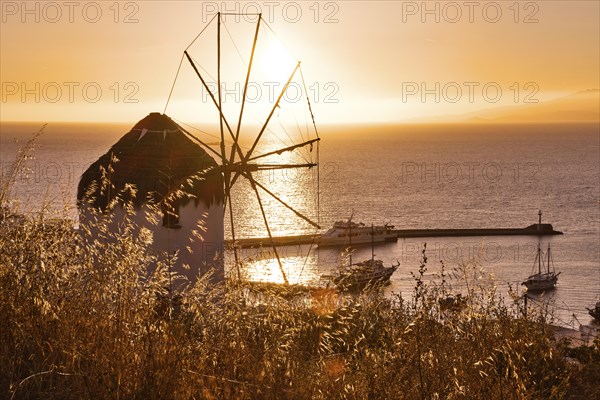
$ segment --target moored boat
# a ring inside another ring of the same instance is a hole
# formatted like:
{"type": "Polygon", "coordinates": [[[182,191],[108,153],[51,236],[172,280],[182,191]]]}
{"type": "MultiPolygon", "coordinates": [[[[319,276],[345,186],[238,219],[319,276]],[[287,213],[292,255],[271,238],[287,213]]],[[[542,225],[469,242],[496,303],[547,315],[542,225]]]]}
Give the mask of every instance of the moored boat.
{"type": "Polygon", "coordinates": [[[596,302],[594,310],[586,307],[586,308],[591,316],[595,319],[599,321],[600,321],[600,301],[596,302]]]}
{"type": "Polygon", "coordinates": [[[554,289],[557,283],[560,272],[555,273],[554,268],[550,269],[551,258],[550,245],[548,245],[547,260],[547,267],[545,271],[542,270],[542,262],[543,256],[539,242],[534,266],[537,263],[538,268],[538,272],[530,276],[521,284],[527,287],[528,292],[539,292],[554,289]]]}
{"type": "Polygon", "coordinates": [[[321,235],[317,242],[319,246],[344,246],[372,243],[373,242],[390,242],[398,240],[397,234],[393,232],[394,226],[387,224],[380,226],[367,226],[363,223],[352,222],[352,215],[347,221],[336,221],[331,229],[321,235]]]}
{"type": "MultiPolygon", "coordinates": [[[[367,287],[372,287],[387,283],[389,282],[392,275],[399,266],[399,262],[391,267],[385,267],[383,261],[375,259],[374,246],[374,234],[371,235],[371,259],[366,260],[358,263],[352,263],[352,252],[349,253],[349,265],[344,267],[340,267],[336,275],[332,276],[331,279],[336,286],[343,290],[361,290],[367,287]]],[[[375,230],[373,224],[370,228],[372,234],[375,230]]]]}
{"type": "Polygon", "coordinates": [[[390,267],[385,267],[382,260],[371,259],[342,268],[337,275],[333,276],[332,280],[337,287],[348,290],[361,290],[368,286],[373,286],[387,283],[393,274],[399,266],[399,263],[390,267]]]}

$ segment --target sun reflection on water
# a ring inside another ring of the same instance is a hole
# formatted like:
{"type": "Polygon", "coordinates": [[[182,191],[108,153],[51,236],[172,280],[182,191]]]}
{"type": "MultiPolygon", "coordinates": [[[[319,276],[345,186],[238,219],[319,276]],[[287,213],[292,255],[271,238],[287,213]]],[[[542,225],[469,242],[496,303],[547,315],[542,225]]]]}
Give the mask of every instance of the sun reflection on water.
{"type": "MultiPolygon", "coordinates": [[[[316,221],[316,168],[277,169],[253,172],[252,176],[261,184],[291,207],[311,219],[316,221]]],[[[248,181],[241,177],[232,190],[233,207],[236,238],[267,237],[268,233],[262,216],[256,194],[248,181]]],[[[260,188],[257,187],[271,232],[275,236],[286,236],[315,233],[315,228],[296,215],[277,200],[260,188]]],[[[261,164],[276,165],[302,164],[313,161],[305,155],[300,155],[293,152],[284,153],[267,157],[261,160],[261,164]]],[[[255,153],[262,154],[281,148],[285,145],[271,140],[267,145],[262,145],[255,153]]],[[[230,234],[230,222],[227,217],[225,222],[226,232],[230,234]]]]}
{"type": "MultiPolygon", "coordinates": [[[[314,221],[317,220],[316,180],[317,176],[315,169],[276,169],[252,172],[254,179],[295,210],[314,221]]],[[[244,178],[240,179],[233,188],[232,196],[236,239],[247,238],[267,238],[268,234],[255,192],[250,183],[244,178]]],[[[277,237],[316,233],[316,229],[259,187],[257,188],[272,236],[277,237]]],[[[289,283],[306,285],[319,280],[319,275],[316,269],[316,258],[314,248],[290,253],[289,248],[280,248],[278,250],[285,274],[289,283]]],[[[283,283],[284,279],[273,249],[266,245],[261,249],[254,249],[254,254],[239,258],[243,260],[243,276],[252,281],[283,283]]],[[[308,148],[300,152],[296,151],[285,152],[260,159],[261,164],[277,166],[295,164],[303,164],[316,161],[308,148]]],[[[264,154],[294,144],[290,142],[291,138],[282,139],[272,137],[257,146],[255,155],[264,154]]],[[[231,239],[231,221],[225,217],[226,238],[231,239]]],[[[226,253],[226,263],[233,269],[233,251],[226,253]]],[[[238,254],[245,252],[238,249],[238,254]]],[[[301,138],[294,142],[300,142],[301,138]]]]}
{"type": "MultiPolygon", "coordinates": [[[[293,257],[286,257],[282,259],[283,268],[286,274],[289,284],[307,285],[314,284],[319,280],[319,274],[315,267],[315,262],[307,261],[305,257],[297,256],[293,257]]],[[[249,281],[284,283],[284,280],[276,258],[270,258],[268,259],[258,260],[248,263],[245,268],[245,272],[249,281]]]]}

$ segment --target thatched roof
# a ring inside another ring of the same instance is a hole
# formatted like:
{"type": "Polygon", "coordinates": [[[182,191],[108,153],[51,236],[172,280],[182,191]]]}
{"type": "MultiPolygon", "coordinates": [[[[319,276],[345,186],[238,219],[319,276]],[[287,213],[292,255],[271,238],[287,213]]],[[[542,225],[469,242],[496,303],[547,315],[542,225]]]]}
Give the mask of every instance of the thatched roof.
{"type": "Polygon", "coordinates": [[[138,191],[133,201],[136,207],[148,201],[158,205],[168,195],[180,189],[194,196],[183,196],[173,204],[182,205],[193,199],[197,203],[202,200],[207,207],[214,202],[223,202],[223,184],[221,174],[215,161],[198,145],[185,135],[175,122],[166,115],[158,113],[151,113],[137,124],[84,172],[78,186],[78,199],[80,203],[85,198],[95,207],[103,211],[116,195],[123,192],[126,184],[134,184],[138,191]],[[115,187],[108,190],[102,188],[102,183],[107,177],[115,187]],[[201,177],[190,185],[188,180],[198,175],[201,177]],[[115,172],[108,172],[111,168],[115,172]],[[116,162],[110,162],[116,158],[116,162]]]}

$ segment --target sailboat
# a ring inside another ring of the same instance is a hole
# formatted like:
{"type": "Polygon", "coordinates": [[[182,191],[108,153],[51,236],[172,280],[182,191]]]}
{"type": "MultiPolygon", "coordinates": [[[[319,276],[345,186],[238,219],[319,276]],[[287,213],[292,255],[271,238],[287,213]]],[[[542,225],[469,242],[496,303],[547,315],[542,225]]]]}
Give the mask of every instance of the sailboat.
{"type": "MultiPolygon", "coordinates": [[[[346,290],[361,290],[369,286],[387,283],[393,274],[399,266],[399,262],[391,267],[385,267],[383,261],[375,259],[374,248],[374,240],[372,239],[371,247],[372,251],[372,258],[352,265],[351,256],[349,265],[341,268],[336,275],[332,277],[332,280],[337,287],[346,290]]],[[[372,225],[372,236],[374,236],[374,228],[372,225]]]]}
{"type": "Polygon", "coordinates": [[[538,272],[532,275],[531,275],[522,283],[530,292],[550,290],[555,288],[560,272],[556,273],[554,270],[550,271],[551,256],[550,245],[548,245],[547,258],[547,265],[545,273],[542,270],[542,260],[543,256],[539,242],[534,266],[537,262],[538,272]]]}
{"type": "Polygon", "coordinates": [[[600,321],[600,301],[599,301],[597,302],[596,302],[594,310],[586,307],[586,308],[591,316],[598,321],[600,321]]]}

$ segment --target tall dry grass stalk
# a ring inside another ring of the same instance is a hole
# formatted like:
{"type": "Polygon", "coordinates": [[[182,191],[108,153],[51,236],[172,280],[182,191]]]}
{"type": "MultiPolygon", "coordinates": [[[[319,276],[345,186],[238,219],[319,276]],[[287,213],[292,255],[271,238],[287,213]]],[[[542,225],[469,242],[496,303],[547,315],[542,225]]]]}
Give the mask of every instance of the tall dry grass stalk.
{"type": "Polygon", "coordinates": [[[43,134],[46,124],[44,124],[37,132],[33,133],[31,138],[23,145],[18,148],[17,153],[14,160],[11,162],[6,171],[0,171],[0,220],[3,220],[9,217],[9,213],[14,206],[10,201],[13,200],[12,191],[19,176],[25,175],[29,172],[25,162],[33,158],[35,147],[40,136],[43,134]]]}
{"type": "Polygon", "coordinates": [[[149,250],[149,232],[139,231],[126,216],[115,232],[100,223],[98,240],[83,243],[67,223],[50,223],[42,218],[25,218],[19,223],[0,224],[0,398],[12,399],[489,399],[530,399],[599,398],[600,350],[597,346],[570,355],[580,361],[566,362],[566,349],[553,342],[542,314],[531,311],[526,318],[518,302],[504,301],[474,263],[467,263],[447,272],[443,266],[433,284],[423,278],[428,265],[424,250],[422,263],[414,275],[415,287],[412,295],[387,297],[375,291],[345,297],[332,289],[315,289],[299,293],[284,287],[256,291],[251,284],[237,282],[214,285],[204,278],[182,293],[169,293],[170,272],[166,261],[149,250]],[[461,300],[448,305],[448,296],[453,294],[451,283],[459,279],[468,288],[461,300]]]}

